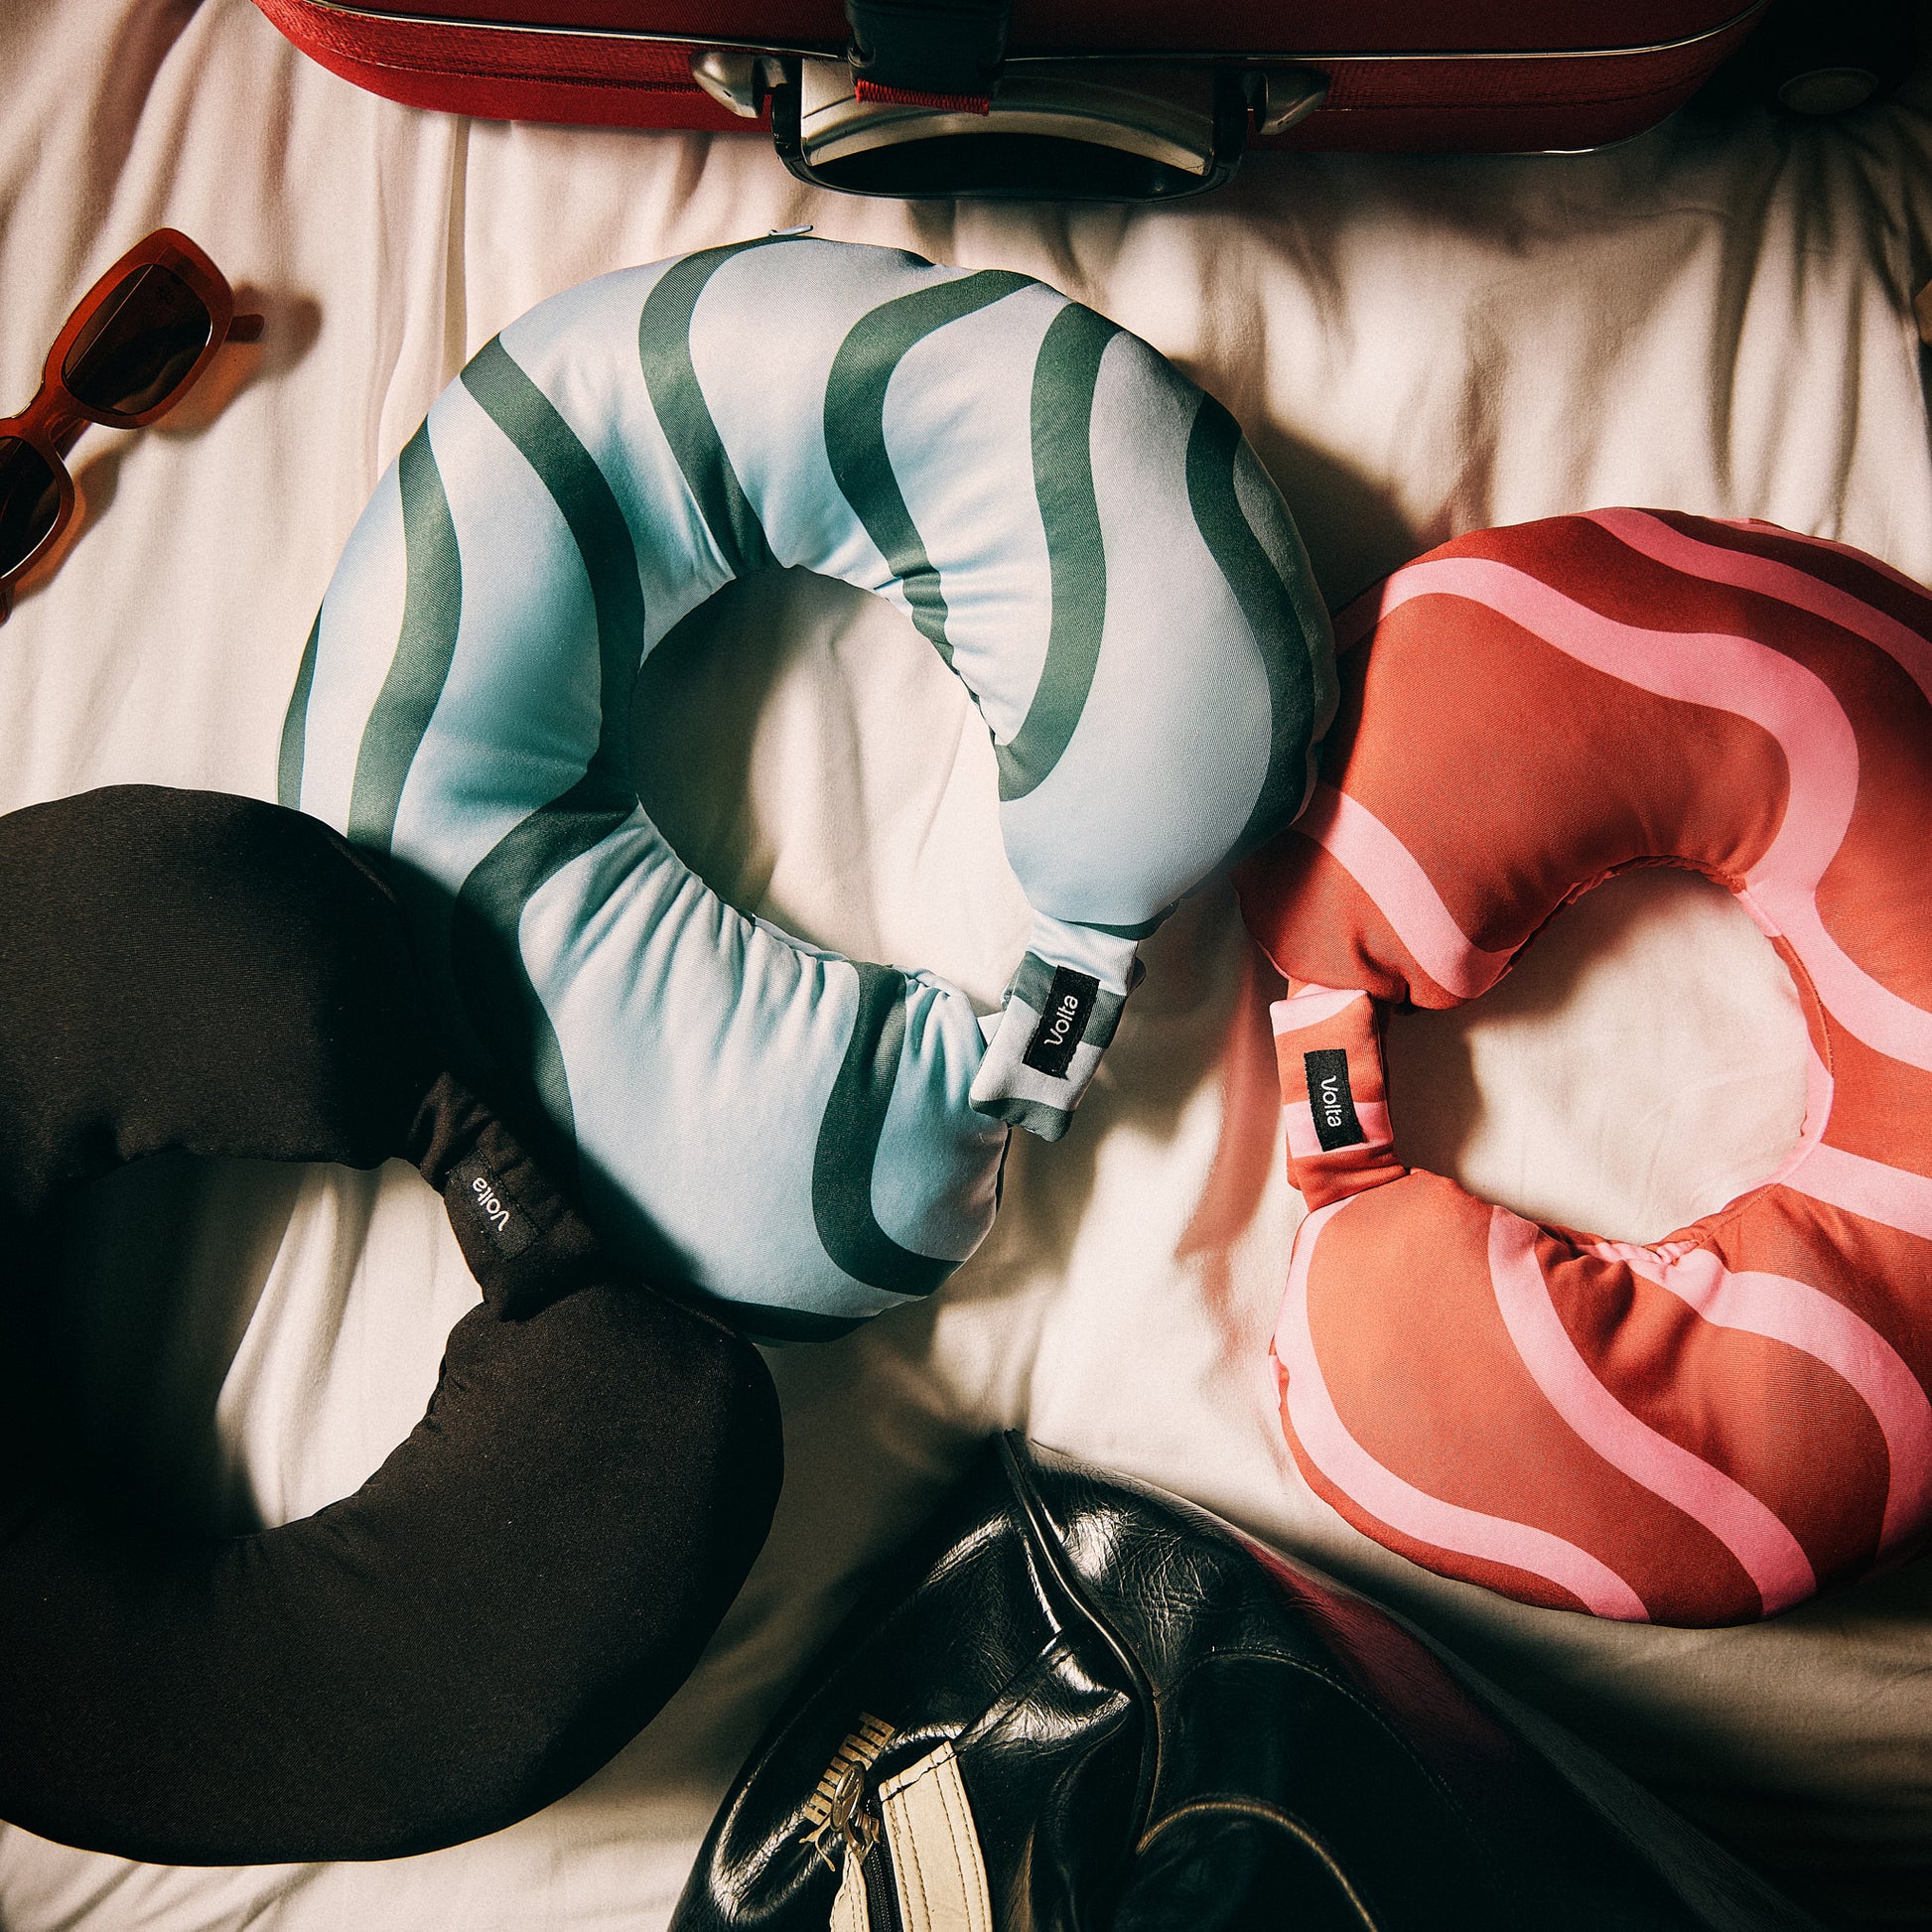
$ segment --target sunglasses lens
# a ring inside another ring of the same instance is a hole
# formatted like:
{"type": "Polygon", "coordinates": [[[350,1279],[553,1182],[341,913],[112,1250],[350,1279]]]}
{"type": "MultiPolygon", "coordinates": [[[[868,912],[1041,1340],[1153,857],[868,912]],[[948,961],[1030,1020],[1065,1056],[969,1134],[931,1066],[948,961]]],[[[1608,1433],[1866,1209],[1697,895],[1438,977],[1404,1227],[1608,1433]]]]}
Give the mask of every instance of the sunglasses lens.
{"type": "Polygon", "coordinates": [[[15,571],[34,554],[55,524],[60,508],[60,485],[56,470],[39,450],[20,438],[0,437],[0,575],[15,571]]]}
{"type": "Polygon", "coordinates": [[[159,405],[177,390],[210,339],[213,319],[200,297],[178,276],[165,267],[153,263],[134,270],[108,294],[69,351],[62,376],[69,392],[85,406],[118,415],[138,415],[159,405]]]}

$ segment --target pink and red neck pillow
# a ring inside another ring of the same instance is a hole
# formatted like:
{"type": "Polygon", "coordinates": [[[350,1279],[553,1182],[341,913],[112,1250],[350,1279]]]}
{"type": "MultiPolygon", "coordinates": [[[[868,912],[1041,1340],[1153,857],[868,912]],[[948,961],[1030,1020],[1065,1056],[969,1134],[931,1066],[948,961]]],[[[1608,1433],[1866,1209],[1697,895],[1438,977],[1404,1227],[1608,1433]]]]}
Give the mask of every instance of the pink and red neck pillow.
{"type": "Polygon", "coordinates": [[[1932,597],[1863,554],[1765,526],[1620,508],[1466,535],[1395,573],[1343,618],[1342,703],[1311,809],[1245,868],[1241,897],[1251,928],[1292,987],[1274,1012],[1294,1178],[1308,1200],[1275,1343],[1289,1443],[1311,1484],[1360,1530],[1429,1568],[1536,1603],[1627,1619],[1705,1626],[1765,1616],[1919,1547],[1932,1517],[1932,597]],[[1665,1240],[1642,1246],[1537,1225],[1399,1161],[1385,1099],[1379,1033],[1387,1006],[1447,1008],[1480,996],[1561,905],[1620,870],[1662,863],[1699,870],[1736,893],[1797,982],[1814,1052],[1802,1138],[1770,1180],[1665,1240]]]}

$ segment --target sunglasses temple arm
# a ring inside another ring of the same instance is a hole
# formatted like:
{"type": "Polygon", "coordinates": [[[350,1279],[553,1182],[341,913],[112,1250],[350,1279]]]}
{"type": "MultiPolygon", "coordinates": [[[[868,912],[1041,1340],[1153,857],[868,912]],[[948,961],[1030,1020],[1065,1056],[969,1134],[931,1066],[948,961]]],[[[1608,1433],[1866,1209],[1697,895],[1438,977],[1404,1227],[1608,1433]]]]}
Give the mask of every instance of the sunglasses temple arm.
{"type": "Polygon", "coordinates": [[[232,344],[244,344],[256,342],[262,337],[266,320],[260,313],[235,314],[231,319],[225,337],[226,342],[232,344]]]}

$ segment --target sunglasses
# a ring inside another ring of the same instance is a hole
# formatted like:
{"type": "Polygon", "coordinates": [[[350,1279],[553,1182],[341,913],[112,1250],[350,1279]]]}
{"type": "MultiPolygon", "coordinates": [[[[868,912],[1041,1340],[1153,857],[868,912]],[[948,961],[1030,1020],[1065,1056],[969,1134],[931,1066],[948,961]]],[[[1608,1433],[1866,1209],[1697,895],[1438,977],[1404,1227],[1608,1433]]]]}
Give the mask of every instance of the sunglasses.
{"type": "Polygon", "coordinates": [[[208,256],[189,238],[166,227],[149,235],[110,267],[72,311],[47,357],[41,387],[22,415],[0,420],[0,622],[11,612],[15,581],[56,542],[73,515],[76,491],[65,458],[88,422],[132,430],[150,423],[177,404],[204,372],[223,342],[254,342],[262,333],[263,317],[234,314],[233,290],[208,256]]]}

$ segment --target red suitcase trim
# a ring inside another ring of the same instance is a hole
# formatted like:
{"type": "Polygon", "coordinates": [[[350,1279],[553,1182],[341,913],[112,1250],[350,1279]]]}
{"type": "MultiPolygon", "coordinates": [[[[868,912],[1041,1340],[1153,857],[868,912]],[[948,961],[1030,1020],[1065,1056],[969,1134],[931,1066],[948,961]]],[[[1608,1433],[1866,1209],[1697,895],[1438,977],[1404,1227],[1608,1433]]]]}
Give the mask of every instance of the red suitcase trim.
{"type": "MultiPolygon", "coordinates": [[[[656,8],[676,34],[607,24],[561,26],[523,20],[465,22],[407,10],[344,5],[341,0],[254,0],[266,17],[301,50],[347,80],[407,104],[491,118],[739,131],[769,126],[768,113],[737,114],[692,79],[691,61],[714,48],[838,59],[844,20],[828,7],[799,5],[762,11],[768,39],[713,31],[713,22],[732,13],[725,0],[656,8]],[[794,30],[823,27],[824,38],[794,30]]],[[[1724,19],[1684,37],[1610,49],[1552,48],[1526,51],[1242,52],[1237,48],[1161,54],[1164,68],[1299,69],[1327,78],[1328,96],[1317,112],[1285,132],[1256,134],[1256,146],[1312,149],[1514,151],[1594,147],[1639,133],[1682,104],[1754,26],[1765,0],[1751,0],[1724,19]]],[[[1022,44],[1008,70],[1026,74],[1043,57],[1022,44]]],[[[1123,19],[1117,28],[1122,45],[1141,41],[1140,23],[1123,19]]],[[[499,12],[528,6],[532,0],[489,0],[499,12]]],[[[579,12],[631,11],[580,0],[579,12]]]]}
{"type": "Polygon", "coordinates": [[[651,126],[742,131],[749,125],[712,100],[691,78],[692,44],[626,34],[494,28],[348,10],[316,0],[254,0],[261,12],[301,51],[344,79],[403,104],[482,117],[595,125],[651,126]]]}

